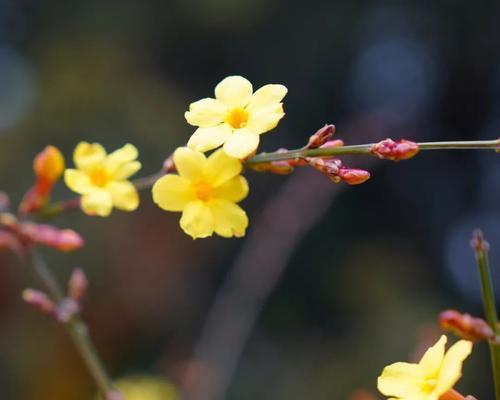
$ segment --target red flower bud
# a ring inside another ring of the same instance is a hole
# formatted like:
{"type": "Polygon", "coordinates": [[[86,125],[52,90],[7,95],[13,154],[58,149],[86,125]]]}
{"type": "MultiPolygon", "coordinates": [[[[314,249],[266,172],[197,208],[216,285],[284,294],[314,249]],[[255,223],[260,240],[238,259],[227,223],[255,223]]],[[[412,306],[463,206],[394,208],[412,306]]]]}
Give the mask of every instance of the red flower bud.
{"type": "Polygon", "coordinates": [[[72,299],[76,301],[80,301],[83,297],[85,295],[88,284],[87,278],[84,272],[80,268],[76,268],[72,273],[68,283],[68,296],[72,299]]]}
{"type": "Polygon", "coordinates": [[[343,167],[339,171],[338,175],[342,180],[351,185],[355,185],[362,184],[370,178],[370,173],[366,170],[343,167]]]}
{"type": "Polygon", "coordinates": [[[39,224],[28,222],[20,224],[20,234],[26,242],[33,244],[40,244],[65,252],[77,250],[83,246],[84,242],[81,236],[75,231],[68,229],[61,230],[46,224],[39,224]]]}
{"type": "Polygon", "coordinates": [[[33,167],[35,174],[39,179],[53,183],[59,179],[63,172],[65,167],[65,163],[64,158],[60,151],[55,147],[49,145],[41,152],[36,156],[34,160],[33,167]]]}
{"type": "Polygon", "coordinates": [[[22,293],[22,297],[24,301],[31,305],[40,311],[47,314],[52,314],[55,309],[55,304],[44,292],[32,289],[25,289],[22,293]]]}
{"type": "Polygon", "coordinates": [[[455,310],[446,310],[439,314],[439,324],[443,330],[449,330],[461,338],[475,342],[482,340],[488,340],[494,338],[494,333],[490,326],[482,319],[473,317],[468,314],[463,314],[455,310]]]}
{"type": "Polygon", "coordinates": [[[335,131],[335,126],[330,124],[330,125],[327,124],[314,133],[309,139],[308,143],[306,147],[310,149],[318,148],[327,142],[333,135],[335,131]]]}
{"type": "Polygon", "coordinates": [[[389,138],[384,140],[373,145],[371,149],[371,153],[375,155],[381,159],[386,159],[396,161],[405,160],[411,158],[417,154],[419,150],[419,147],[417,143],[403,139],[396,142],[389,138]]]}

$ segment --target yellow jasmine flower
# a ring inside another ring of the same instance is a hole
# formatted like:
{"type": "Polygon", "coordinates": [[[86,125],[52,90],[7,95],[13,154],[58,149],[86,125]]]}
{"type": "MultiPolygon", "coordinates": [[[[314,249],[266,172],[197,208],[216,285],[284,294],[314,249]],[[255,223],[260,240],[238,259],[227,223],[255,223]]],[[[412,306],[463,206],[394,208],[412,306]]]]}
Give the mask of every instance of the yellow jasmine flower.
{"type": "Polygon", "coordinates": [[[262,87],[254,93],[252,85],[248,80],[240,76],[228,76],[215,87],[215,98],[205,98],[191,104],[185,118],[189,124],[200,127],[192,134],[187,146],[198,151],[204,152],[224,145],[224,151],[230,156],[242,159],[256,151],[259,143],[259,135],[275,128],[279,121],[284,115],[282,100],[288,91],[284,85],[269,84],[262,87]]]}
{"type": "Polygon", "coordinates": [[[442,335],[438,342],[426,351],[418,364],[400,362],[392,364],[386,367],[378,379],[378,388],[381,393],[387,396],[392,396],[400,400],[437,400],[445,393],[450,390],[461,377],[462,364],[472,350],[472,342],[464,340],[459,341],[449,348],[445,354],[446,335],[442,335]]]}
{"type": "Polygon", "coordinates": [[[135,146],[128,144],[108,155],[105,150],[99,143],[80,142],[75,149],[73,158],[76,169],[66,169],[64,179],[67,186],[75,192],[82,195],[81,202],[81,208],[87,214],[92,215],[107,216],[111,213],[113,206],[124,211],[133,211],[139,206],[139,198],[136,188],[127,179],[138,171],[141,167],[141,163],[136,160],[138,152],[135,146]]]}
{"type": "MultiPolygon", "coordinates": [[[[124,400],[178,400],[179,396],[176,387],[168,381],[162,378],[149,376],[142,376],[138,375],[119,379],[114,382],[113,385],[121,394],[124,400]]],[[[98,399],[102,399],[102,397],[98,395],[98,399]]]]}
{"type": "Polygon", "coordinates": [[[173,174],[168,174],[159,179],[152,188],[153,200],[163,209],[169,211],[182,211],[180,226],[186,233],[195,239],[211,236],[214,232],[223,237],[243,237],[248,224],[247,214],[236,204],[248,195],[248,185],[246,179],[240,175],[243,166],[238,159],[228,156],[221,150],[217,150],[207,158],[204,154],[186,147],[181,147],[174,152],[173,160],[179,175],[173,174]]]}

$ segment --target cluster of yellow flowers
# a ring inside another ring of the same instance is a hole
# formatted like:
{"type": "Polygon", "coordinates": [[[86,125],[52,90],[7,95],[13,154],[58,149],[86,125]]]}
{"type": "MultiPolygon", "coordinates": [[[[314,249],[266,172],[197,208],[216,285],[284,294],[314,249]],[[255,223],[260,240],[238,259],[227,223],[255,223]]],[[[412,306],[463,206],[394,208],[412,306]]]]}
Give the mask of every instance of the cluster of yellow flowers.
{"type": "MultiPolygon", "coordinates": [[[[188,123],[197,127],[185,147],[178,148],[173,154],[173,163],[178,174],[168,174],[160,178],[152,187],[153,200],[164,210],[182,212],[180,226],[189,235],[196,239],[211,236],[214,232],[223,237],[243,237],[249,222],[247,215],[237,204],[248,195],[248,185],[246,179],[240,175],[243,168],[241,160],[255,153],[259,143],[259,135],[273,129],[284,115],[282,100],[288,91],[284,85],[268,84],[253,92],[252,83],[240,76],[229,76],[215,87],[215,98],[205,98],[191,104],[185,116],[188,123]],[[223,147],[206,157],[204,152],[223,147]]],[[[75,150],[73,158],[76,169],[65,170],[64,180],[70,189],[81,195],[81,209],[89,215],[109,216],[113,207],[126,211],[134,211],[140,202],[137,190],[128,179],[140,169],[141,163],[136,160],[139,151],[130,143],[110,154],[98,143],[80,142],[75,150]]]]}

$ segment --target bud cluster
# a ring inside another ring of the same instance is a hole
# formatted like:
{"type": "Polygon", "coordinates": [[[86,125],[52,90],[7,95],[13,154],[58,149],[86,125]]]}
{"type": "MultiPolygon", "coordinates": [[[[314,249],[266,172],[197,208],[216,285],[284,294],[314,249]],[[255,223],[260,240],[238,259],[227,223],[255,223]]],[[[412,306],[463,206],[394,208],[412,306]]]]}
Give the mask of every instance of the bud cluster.
{"type": "Polygon", "coordinates": [[[50,316],[60,322],[64,323],[70,321],[72,317],[79,313],[81,308],[81,302],[87,290],[88,282],[86,276],[82,270],[77,267],[73,272],[68,282],[68,291],[67,296],[57,303],[42,291],[34,289],[25,289],[22,294],[23,300],[41,312],[50,316]]]}
{"type": "Polygon", "coordinates": [[[51,225],[31,222],[21,222],[13,214],[4,213],[0,215],[0,249],[7,249],[18,253],[22,248],[40,244],[64,252],[73,251],[79,249],[83,246],[84,242],[82,238],[76,231],[69,229],[59,229],[51,225]]]}
{"type": "Polygon", "coordinates": [[[385,159],[394,161],[398,161],[405,160],[411,158],[417,154],[419,150],[419,146],[417,143],[404,139],[402,139],[396,142],[389,138],[372,145],[370,152],[376,156],[381,159],[385,159]]]}
{"type": "Polygon", "coordinates": [[[347,167],[343,166],[341,160],[333,158],[326,159],[324,158],[305,158],[306,162],[312,167],[321,172],[331,180],[336,183],[343,181],[351,185],[355,185],[363,183],[370,178],[370,173],[365,170],[347,167]]]}

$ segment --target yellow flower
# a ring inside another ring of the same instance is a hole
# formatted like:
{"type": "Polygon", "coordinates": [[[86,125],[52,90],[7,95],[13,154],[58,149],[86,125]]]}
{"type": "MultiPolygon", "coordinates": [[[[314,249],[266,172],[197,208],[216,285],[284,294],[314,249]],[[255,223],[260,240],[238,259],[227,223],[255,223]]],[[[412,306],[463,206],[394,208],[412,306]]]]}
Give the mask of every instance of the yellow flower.
{"type": "Polygon", "coordinates": [[[392,364],[386,367],[378,379],[378,388],[381,393],[387,396],[393,396],[400,400],[437,400],[445,393],[452,388],[461,376],[462,363],[470,353],[472,349],[472,342],[464,340],[459,341],[449,348],[445,355],[445,346],[447,339],[445,335],[442,335],[438,342],[432,347],[427,350],[418,364],[400,362],[392,364]]]}
{"type": "Polygon", "coordinates": [[[189,124],[200,127],[193,134],[188,143],[188,147],[203,152],[216,148],[224,144],[224,151],[230,156],[242,159],[256,151],[259,143],[259,135],[275,128],[279,121],[284,115],[283,106],[281,102],[287,92],[287,88],[283,85],[271,84],[265,85],[253,93],[252,84],[246,79],[240,76],[229,76],[222,81],[215,87],[215,98],[205,98],[191,104],[185,118],[189,124]]]}
{"type": "MultiPolygon", "coordinates": [[[[164,379],[155,377],[145,376],[130,376],[132,377],[123,378],[116,380],[113,385],[123,396],[124,400],[176,400],[180,398],[175,387],[171,383],[164,379]]],[[[103,399],[100,395],[97,399],[103,399]]]]}
{"type": "Polygon", "coordinates": [[[248,224],[248,219],[245,211],[235,204],[245,198],[248,193],[248,185],[246,179],[240,175],[242,164],[238,159],[228,156],[221,150],[217,150],[207,158],[204,154],[186,147],[181,147],[174,152],[173,160],[179,175],[171,174],[165,175],[156,182],[152,189],[154,201],[163,209],[170,211],[182,211],[180,226],[186,233],[196,239],[210,236],[214,233],[224,237],[243,237],[248,224]]]}
{"type": "Polygon", "coordinates": [[[107,216],[111,213],[113,206],[124,211],[133,211],[138,207],[139,197],[136,188],[127,179],[138,171],[141,167],[141,163],[136,160],[138,152],[135,146],[128,144],[108,155],[103,147],[97,143],[80,142],[75,149],[73,157],[76,169],[66,169],[64,177],[66,185],[75,192],[82,195],[81,202],[82,210],[87,214],[92,215],[107,216]]]}

